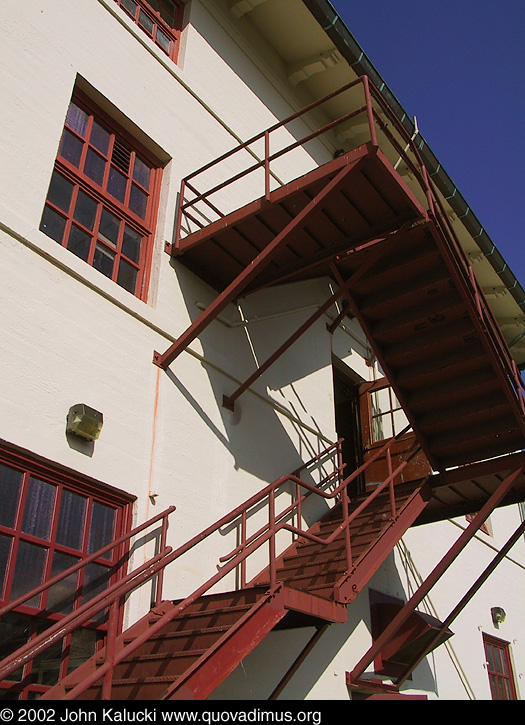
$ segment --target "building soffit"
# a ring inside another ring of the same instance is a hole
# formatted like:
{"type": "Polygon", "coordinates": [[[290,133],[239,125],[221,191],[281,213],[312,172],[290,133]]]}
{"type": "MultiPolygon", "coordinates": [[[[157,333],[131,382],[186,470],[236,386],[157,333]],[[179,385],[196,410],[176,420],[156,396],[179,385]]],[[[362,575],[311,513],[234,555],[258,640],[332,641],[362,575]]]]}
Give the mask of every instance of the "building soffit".
{"type": "MultiPolygon", "coordinates": [[[[233,22],[248,23],[281,58],[289,86],[314,101],[365,74],[370,77],[394,112],[415,140],[426,166],[441,195],[442,201],[461,244],[470,260],[477,279],[483,290],[519,367],[525,367],[525,292],[496,247],[415,126],[330,3],[325,0],[228,0],[233,22]]],[[[344,112],[336,106],[328,110],[336,117],[344,112]]],[[[410,186],[410,179],[404,179],[410,186]]]]}

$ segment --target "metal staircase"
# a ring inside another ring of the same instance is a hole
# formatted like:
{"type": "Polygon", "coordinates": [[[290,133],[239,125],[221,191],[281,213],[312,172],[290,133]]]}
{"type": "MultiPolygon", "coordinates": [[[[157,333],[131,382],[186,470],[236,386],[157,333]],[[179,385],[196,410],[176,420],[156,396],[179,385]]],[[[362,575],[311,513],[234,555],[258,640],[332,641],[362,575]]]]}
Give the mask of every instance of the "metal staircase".
{"type": "MultiPolygon", "coordinates": [[[[355,597],[388,555],[399,538],[410,526],[425,507],[426,501],[421,492],[425,485],[419,482],[413,486],[390,490],[388,485],[369,501],[362,497],[348,506],[348,516],[344,515],[342,502],[337,505],[278,558],[273,575],[269,570],[241,590],[190,597],[190,602],[163,602],[136,624],[117,638],[113,651],[111,699],[174,700],[205,699],[262,640],[273,629],[323,625],[346,620],[347,613],[344,604],[355,597]],[[347,547],[347,540],[352,542],[351,552],[347,547]]],[[[103,698],[104,678],[99,670],[107,661],[104,649],[47,692],[39,699],[99,699],[103,698]]]]}
{"type": "MultiPolygon", "coordinates": [[[[264,195],[240,209],[221,213],[214,195],[244,179],[244,172],[202,194],[196,187],[195,174],[182,183],[175,244],[167,249],[219,292],[217,298],[163,354],[154,353],[154,363],[165,369],[239,294],[286,282],[329,276],[339,285],[332,297],[223,404],[232,407],[240,394],[342,295],[359,321],[420,443],[404,460],[391,457],[392,448],[407,431],[400,432],[349,475],[344,474],[340,440],[293,473],[283,476],[174,551],[167,547],[165,527],[160,536],[159,553],[0,664],[0,677],[6,678],[70,631],[109,611],[106,647],[42,695],[41,699],[205,699],[272,629],[314,626],[319,634],[325,625],[346,620],[348,604],[359,594],[410,526],[479,511],[466,533],[436,567],[436,573],[416,593],[348,677],[348,687],[363,688],[362,676],[377,652],[395,656],[394,639],[406,653],[411,637],[402,629],[426,593],[496,506],[525,499],[524,453],[525,411],[521,377],[413,144],[365,77],[332,95],[362,86],[365,103],[338,120],[344,122],[362,116],[370,131],[370,141],[293,181],[275,188],[270,163],[287,151],[270,152],[270,133],[297,120],[306,109],[251,140],[264,142],[265,157],[247,170],[264,170],[264,195]],[[219,559],[219,569],[190,594],[177,602],[156,600],[153,609],[123,634],[118,629],[118,608],[128,594],[149,579],[161,580],[164,569],[226,529],[238,533],[235,547],[219,559]],[[352,483],[382,461],[381,483],[367,496],[351,497],[352,483]],[[410,462],[422,449],[436,474],[406,481],[410,462]],[[416,193],[410,189],[378,144],[385,142],[420,186],[416,193]],[[306,523],[321,503],[326,513],[312,526],[306,523]],[[239,581],[234,591],[226,591],[233,576],[239,581]],[[255,559],[257,567],[250,577],[247,568],[255,559]]],[[[441,628],[414,655],[394,691],[427,651],[441,642],[446,629],[441,628]]],[[[291,145],[291,150],[335,128],[336,122],[291,145]]],[[[237,152],[247,153],[249,142],[202,169],[205,173],[237,152]]],[[[70,568],[41,587],[50,586],[71,573],[70,568]]]]}

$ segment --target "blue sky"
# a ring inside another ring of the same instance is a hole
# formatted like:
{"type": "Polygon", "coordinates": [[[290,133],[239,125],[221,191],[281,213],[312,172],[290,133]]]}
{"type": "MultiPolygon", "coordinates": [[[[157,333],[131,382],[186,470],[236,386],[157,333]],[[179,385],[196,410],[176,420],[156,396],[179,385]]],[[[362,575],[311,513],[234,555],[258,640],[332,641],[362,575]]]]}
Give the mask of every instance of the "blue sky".
{"type": "Polygon", "coordinates": [[[524,253],[525,215],[525,0],[385,0],[331,0],[333,5],[407,113],[417,117],[419,130],[508,263],[521,285],[525,288],[525,257],[524,253]]]}

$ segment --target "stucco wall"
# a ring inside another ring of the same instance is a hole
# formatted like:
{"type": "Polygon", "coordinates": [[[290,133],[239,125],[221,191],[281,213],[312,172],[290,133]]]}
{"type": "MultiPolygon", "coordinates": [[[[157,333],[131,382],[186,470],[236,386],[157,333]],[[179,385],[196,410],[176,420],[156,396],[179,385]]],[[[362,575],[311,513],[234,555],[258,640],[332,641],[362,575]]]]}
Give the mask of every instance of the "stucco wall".
{"type": "MultiPolygon", "coordinates": [[[[193,0],[188,11],[179,65],[167,60],[111,0],[42,1],[4,6],[1,33],[0,235],[1,269],[0,438],[136,496],[135,522],[175,504],[168,541],[175,548],[279,476],[291,470],[335,439],[331,355],[337,355],[366,381],[378,372],[364,361],[370,352],[356,324],[330,335],[324,317],[243,396],[233,414],[221,407],[222,395],[230,393],[330,294],[326,279],[255,295],[231,307],[164,373],[152,363],[153,350],[164,351],[214,296],[210,289],[164,253],[164,242],[172,240],[180,178],[296,109],[246,52],[224,20],[209,12],[210,3],[193,0]],[[69,100],[79,78],[107,100],[131,130],[140,131],[165,164],[148,302],[136,299],[40,232],[38,228],[69,100]],[[65,434],[65,418],[71,405],[82,401],[104,413],[102,437],[93,445],[71,441],[65,434]]],[[[350,607],[348,624],[333,626],[301,674],[283,695],[288,698],[348,699],[344,675],[369,644],[367,591],[350,607]]],[[[504,607],[510,615],[501,636],[515,642],[516,672],[523,671],[523,623],[519,623],[524,559],[522,543],[517,561],[506,563],[494,590],[487,585],[456,639],[470,682],[478,697],[488,696],[487,676],[482,666],[478,626],[491,633],[490,602],[504,607]]],[[[214,696],[259,698],[275,685],[276,671],[266,666],[278,650],[291,655],[308,633],[272,633],[214,696]],[[256,688],[247,692],[244,679],[252,673],[256,688]]],[[[216,570],[217,547],[229,548],[236,532],[211,542],[166,574],[165,596],[176,598],[188,593],[216,570]]],[[[448,655],[442,650],[414,676],[413,686],[438,697],[465,699],[469,694],[448,655]]],[[[446,544],[456,531],[453,524],[411,531],[405,540],[417,568],[426,573],[435,561],[437,542],[446,544]]],[[[414,579],[399,551],[380,569],[370,586],[409,597],[414,579]]],[[[330,157],[321,144],[279,166],[282,179],[292,178],[330,157]]],[[[133,597],[126,616],[129,623],[148,608],[150,592],[145,589],[133,597]]],[[[479,540],[470,556],[468,569],[489,553],[487,544],[479,540]]],[[[259,194],[260,177],[239,190],[239,199],[259,194]]],[[[450,585],[436,604],[441,617],[455,593],[450,585]]],[[[515,509],[496,514],[503,523],[518,516],[515,509]]]]}

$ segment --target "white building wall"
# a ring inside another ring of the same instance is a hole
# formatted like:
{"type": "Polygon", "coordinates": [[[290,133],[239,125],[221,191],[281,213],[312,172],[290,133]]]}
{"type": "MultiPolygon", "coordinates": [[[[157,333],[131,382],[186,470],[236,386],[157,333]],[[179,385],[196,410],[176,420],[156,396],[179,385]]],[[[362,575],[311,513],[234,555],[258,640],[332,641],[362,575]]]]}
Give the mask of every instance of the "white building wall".
{"type": "MultiPolygon", "coordinates": [[[[169,543],[177,547],[279,476],[316,454],[335,438],[331,362],[332,351],[367,381],[376,371],[364,362],[369,351],[357,326],[329,336],[323,318],[241,399],[233,415],[221,406],[222,396],[231,392],[328,296],[328,282],[321,280],[257,294],[230,308],[164,373],[152,363],[153,350],[164,351],[214,296],[210,289],[164,253],[164,241],[172,241],[180,178],[296,109],[300,99],[284,96],[277,61],[264,46],[254,49],[269,62],[262,71],[246,51],[246,39],[239,38],[212,2],[193,0],[188,8],[179,65],[170,62],[111,0],[53,0],[49,2],[4,3],[1,32],[0,235],[1,265],[0,438],[135,496],[134,520],[138,523],[173,504],[177,507],[170,526],[169,543]],[[93,89],[132,131],[140,130],[142,140],[165,161],[150,292],[146,303],[134,298],[38,230],[68,104],[76,83],[93,89]],[[73,444],[65,435],[65,418],[71,405],[82,401],[104,413],[104,429],[96,444],[73,444]]],[[[500,570],[497,590],[486,586],[473,613],[458,621],[458,656],[478,700],[488,695],[478,626],[491,633],[490,602],[504,606],[509,616],[501,638],[512,640],[517,672],[524,671],[523,624],[516,609],[523,596],[523,544],[518,555],[500,570]]],[[[283,696],[295,698],[348,699],[344,675],[369,644],[367,591],[350,607],[348,624],[332,626],[316,653],[283,696]]],[[[265,665],[279,646],[291,654],[306,632],[272,633],[240,668],[258,685],[248,693],[237,671],[215,696],[258,697],[274,685],[275,670],[265,665]]],[[[214,540],[166,575],[165,596],[174,598],[187,594],[215,572],[218,543],[214,540]]],[[[433,697],[466,699],[467,690],[444,651],[438,651],[412,683],[433,697]]],[[[424,573],[432,566],[437,540],[448,541],[457,530],[454,524],[410,531],[405,540],[416,567],[424,573]]],[[[403,558],[397,553],[377,574],[370,586],[408,597],[414,574],[405,570],[403,558]]],[[[329,150],[319,145],[311,153],[299,152],[278,168],[282,179],[292,178],[329,158],[329,150]]],[[[131,600],[126,622],[135,620],[150,604],[146,588],[131,600]]],[[[480,533],[470,560],[476,565],[491,549],[480,533]]],[[[452,585],[435,601],[439,617],[454,599],[452,585]]],[[[261,195],[259,177],[242,188],[246,198],[261,195]]],[[[503,532],[516,510],[496,512],[503,532]]],[[[234,546],[232,534],[220,547],[234,546]]]]}

